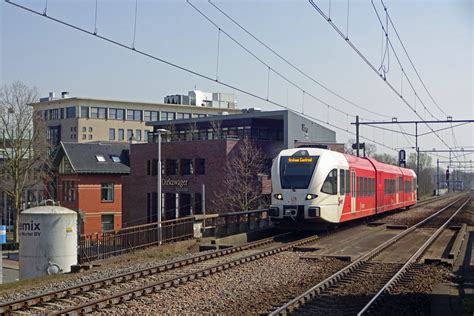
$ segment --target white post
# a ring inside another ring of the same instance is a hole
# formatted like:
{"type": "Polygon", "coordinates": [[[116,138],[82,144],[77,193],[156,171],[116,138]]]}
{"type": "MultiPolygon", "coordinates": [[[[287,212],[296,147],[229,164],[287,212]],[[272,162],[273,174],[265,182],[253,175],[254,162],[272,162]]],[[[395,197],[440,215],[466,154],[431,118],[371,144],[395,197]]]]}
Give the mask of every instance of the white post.
{"type": "Polygon", "coordinates": [[[162,224],[161,199],[161,172],[162,168],[161,155],[161,131],[157,131],[158,135],[158,155],[157,176],[157,206],[158,234],[158,241],[160,246],[162,242],[162,230],[161,228],[162,224]]]}

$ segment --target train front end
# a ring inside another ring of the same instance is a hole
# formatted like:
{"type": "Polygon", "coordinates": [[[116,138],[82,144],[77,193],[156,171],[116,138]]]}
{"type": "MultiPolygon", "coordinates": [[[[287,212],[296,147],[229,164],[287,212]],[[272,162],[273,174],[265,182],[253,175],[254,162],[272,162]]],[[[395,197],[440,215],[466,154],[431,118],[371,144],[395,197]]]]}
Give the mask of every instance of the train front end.
{"type": "Polygon", "coordinates": [[[330,179],[332,167],[336,162],[332,161],[330,152],[324,149],[308,148],[302,149],[301,148],[284,150],[274,159],[272,167],[272,196],[269,214],[270,218],[278,227],[305,230],[311,230],[332,223],[338,223],[342,209],[341,203],[336,195],[325,193],[322,187],[329,177],[329,184],[337,193],[337,171],[333,180],[330,179]]]}

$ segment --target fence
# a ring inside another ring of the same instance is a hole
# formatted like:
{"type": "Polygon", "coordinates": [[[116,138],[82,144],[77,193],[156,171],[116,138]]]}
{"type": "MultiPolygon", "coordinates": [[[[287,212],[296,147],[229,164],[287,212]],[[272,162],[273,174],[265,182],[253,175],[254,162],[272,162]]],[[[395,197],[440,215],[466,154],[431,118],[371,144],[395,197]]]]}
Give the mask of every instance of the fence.
{"type": "Polygon", "coordinates": [[[268,217],[268,209],[257,209],[259,210],[254,210],[238,212],[232,212],[221,214],[214,218],[206,219],[206,227],[213,226],[213,232],[209,232],[216,237],[221,237],[234,234],[242,233],[262,228],[267,227],[271,224],[268,217]]]}
{"type": "MultiPolygon", "coordinates": [[[[98,259],[102,259],[131,252],[135,250],[158,244],[158,223],[149,224],[131,227],[122,229],[117,232],[113,231],[89,235],[83,235],[79,237],[78,260],[80,264],[98,259]]],[[[187,217],[162,222],[162,243],[168,243],[180,240],[189,239],[193,238],[193,225],[194,221],[193,217],[187,217]]]]}

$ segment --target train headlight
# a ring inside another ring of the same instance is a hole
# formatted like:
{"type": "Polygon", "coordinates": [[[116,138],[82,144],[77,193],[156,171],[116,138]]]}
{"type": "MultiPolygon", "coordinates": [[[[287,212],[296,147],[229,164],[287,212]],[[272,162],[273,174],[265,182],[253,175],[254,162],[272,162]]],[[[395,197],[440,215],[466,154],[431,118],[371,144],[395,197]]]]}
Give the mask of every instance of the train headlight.
{"type": "Polygon", "coordinates": [[[305,199],[307,200],[311,200],[316,198],[319,197],[315,194],[307,194],[305,199]]]}
{"type": "Polygon", "coordinates": [[[277,193],[279,194],[274,194],[274,198],[278,200],[283,200],[283,197],[281,193],[277,193]]]}

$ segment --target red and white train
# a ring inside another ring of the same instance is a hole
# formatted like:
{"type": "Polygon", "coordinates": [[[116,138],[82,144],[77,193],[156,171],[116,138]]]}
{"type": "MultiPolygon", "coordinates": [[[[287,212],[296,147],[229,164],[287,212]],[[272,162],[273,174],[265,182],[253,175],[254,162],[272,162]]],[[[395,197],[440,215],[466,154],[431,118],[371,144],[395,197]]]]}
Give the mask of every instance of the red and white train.
{"type": "Polygon", "coordinates": [[[314,148],[295,148],[281,151],[279,155],[275,158],[272,167],[272,201],[269,213],[272,221],[284,226],[289,225],[304,228],[312,228],[315,223],[339,223],[361,218],[401,208],[407,208],[416,203],[416,175],[412,170],[382,163],[370,158],[361,158],[324,149],[314,148]]]}

